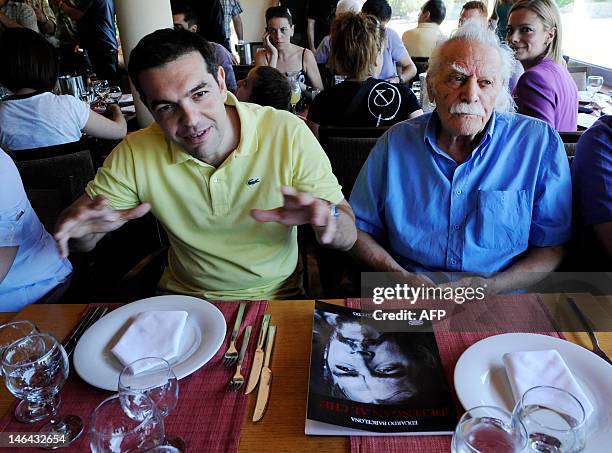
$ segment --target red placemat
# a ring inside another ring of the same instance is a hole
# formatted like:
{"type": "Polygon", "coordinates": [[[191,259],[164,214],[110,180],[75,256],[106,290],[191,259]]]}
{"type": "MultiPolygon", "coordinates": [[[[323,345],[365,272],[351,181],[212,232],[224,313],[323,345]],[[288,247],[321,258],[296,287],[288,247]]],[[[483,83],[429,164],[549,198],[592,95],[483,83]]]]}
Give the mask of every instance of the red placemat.
{"type": "MultiPolygon", "coordinates": [[[[455,365],[462,353],[471,345],[487,337],[509,331],[514,327],[521,326],[521,331],[533,332],[535,327],[550,326],[550,331],[538,332],[560,338],[564,337],[552,328],[550,315],[539,295],[515,295],[511,296],[499,296],[488,299],[486,303],[471,306],[456,317],[434,324],[435,336],[447,380],[452,392],[458,415],[464,412],[456,396],[453,377],[455,365]],[[486,324],[489,316],[492,328],[491,332],[469,331],[470,328],[481,327],[486,324]]],[[[396,453],[413,452],[448,453],[451,449],[451,436],[351,436],[351,453],[396,453]]],[[[347,307],[362,308],[362,299],[347,299],[347,307]]],[[[433,308],[431,302],[417,303],[408,308],[433,308]]],[[[407,308],[404,303],[391,303],[378,308],[407,308]]],[[[370,309],[372,304],[363,303],[370,309]]]]}
{"type": "MultiPolygon", "coordinates": [[[[181,436],[185,442],[188,452],[233,452],[237,451],[247,405],[247,396],[240,392],[227,392],[227,385],[235,369],[224,367],[221,362],[222,357],[229,344],[229,335],[240,301],[212,302],[223,314],[229,325],[225,341],[215,356],[199,370],[179,382],[179,401],[176,408],[165,421],[165,431],[168,436],[181,436]]],[[[72,369],[70,375],[61,393],[62,401],[58,415],[76,414],[83,419],[87,428],[88,418],[98,404],[113,393],[95,388],[81,380],[72,369]]],[[[243,369],[249,369],[255,348],[262,317],[267,308],[267,301],[248,302],[243,320],[239,345],[242,340],[242,332],[247,325],[253,325],[254,329],[252,333],[249,349],[244,360],[243,369]]],[[[21,432],[36,432],[45,422],[28,425],[19,423],[13,418],[14,405],[0,422],[0,431],[21,432]]],[[[68,452],[80,452],[89,451],[88,438],[85,432],[80,439],[61,451],[68,452]]],[[[11,449],[16,452],[32,452],[28,449],[11,449]]]]}

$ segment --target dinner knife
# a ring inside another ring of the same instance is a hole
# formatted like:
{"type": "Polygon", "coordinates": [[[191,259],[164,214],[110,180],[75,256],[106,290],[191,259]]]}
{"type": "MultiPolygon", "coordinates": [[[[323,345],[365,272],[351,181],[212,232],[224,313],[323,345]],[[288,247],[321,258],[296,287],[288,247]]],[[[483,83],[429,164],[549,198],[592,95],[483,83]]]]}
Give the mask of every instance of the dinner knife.
{"type": "Polygon", "coordinates": [[[271,382],[272,380],[272,372],[270,368],[270,361],[276,330],[276,326],[272,325],[269,328],[265,351],[265,357],[263,367],[261,374],[261,381],[258,390],[257,399],[252,421],[255,422],[261,420],[264,414],[269,399],[271,382]]]}
{"type": "Polygon", "coordinates": [[[80,325],[66,342],[63,346],[69,359],[74,351],[78,342],[83,335],[91,326],[105,315],[108,311],[108,307],[96,307],[93,313],[89,316],[87,320],[80,325]]]}
{"type": "Polygon", "coordinates": [[[270,314],[266,314],[263,318],[256,349],[246,389],[245,394],[251,393],[255,388],[259,380],[263,364],[264,354],[264,341],[265,341],[269,323],[271,316],[270,314]]]}

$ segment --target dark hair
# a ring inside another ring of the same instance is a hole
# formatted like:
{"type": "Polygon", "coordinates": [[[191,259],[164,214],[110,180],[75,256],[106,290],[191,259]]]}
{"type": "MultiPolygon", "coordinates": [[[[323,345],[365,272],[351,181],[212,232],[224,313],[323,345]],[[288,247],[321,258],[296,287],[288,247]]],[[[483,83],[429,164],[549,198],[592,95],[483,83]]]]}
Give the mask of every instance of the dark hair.
{"type": "Polygon", "coordinates": [[[251,88],[251,93],[249,101],[264,106],[270,106],[280,110],[289,110],[291,93],[291,85],[287,77],[274,67],[268,66],[260,66],[255,69],[255,79],[251,88]]]}
{"type": "Polygon", "coordinates": [[[379,19],[382,22],[388,22],[391,18],[392,14],[392,10],[387,0],[367,0],[363,5],[361,11],[364,13],[372,15],[379,19]]]}
{"type": "Polygon", "coordinates": [[[429,17],[431,22],[437,23],[439,25],[444,21],[446,13],[446,8],[444,2],[440,0],[428,0],[422,7],[422,12],[429,12],[430,16],[429,17]]]}
{"type": "Polygon", "coordinates": [[[462,7],[461,11],[466,11],[470,10],[475,9],[479,10],[482,14],[482,16],[486,17],[488,16],[488,12],[487,5],[483,1],[477,0],[473,0],[466,2],[462,7]]]}
{"type": "Polygon", "coordinates": [[[189,4],[179,1],[171,1],[171,9],[173,15],[177,15],[182,14],[186,23],[190,27],[197,24],[197,17],[193,8],[189,4]]]}
{"type": "Polygon", "coordinates": [[[2,63],[0,71],[0,83],[15,92],[23,88],[29,88],[42,91],[49,91],[54,88],[58,78],[59,64],[57,54],[53,46],[38,33],[26,28],[8,28],[0,36],[0,59],[2,63]]]}
{"type": "Polygon", "coordinates": [[[184,29],[176,30],[167,28],[158,30],[143,37],[131,52],[128,67],[128,72],[131,80],[146,105],[146,96],[142,89],[138,76],[142,72],[149,69],[160,67],[179,58],[184,55],[193,52],[199,52],[205,61],[207,70],[218,84],[218,66],[212,46],[203,38],[199,35],[184,29]]]}
{"type": "Polygon", "coordinates": [[[286,18],[291,26],[293,25],[293,21],[291,13],[288,8],[281,6],[274,6],[276,7],[271,7],[266,10],[265,16],[266,26],[270,19],[278,17],[279,18],[286,18]]]}

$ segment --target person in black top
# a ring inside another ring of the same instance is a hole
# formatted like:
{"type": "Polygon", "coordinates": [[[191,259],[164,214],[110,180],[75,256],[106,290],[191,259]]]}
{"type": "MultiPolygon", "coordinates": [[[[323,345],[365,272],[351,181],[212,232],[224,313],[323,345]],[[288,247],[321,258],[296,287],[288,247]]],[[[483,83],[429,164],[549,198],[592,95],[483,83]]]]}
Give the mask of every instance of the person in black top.
{"type": "Polygon", "coordinates": [[[229,37],[225,35],[224,22],[224,15],[222,6],[219,0],[182,0],[194,9],[197,17],[198,28],[197,32],[207,40],[215,42],[222,45],[232,53],[229,37]]]}
{"type": "MultiPolygon", "coordinates": [[[[309,0],[272,0],[269,6],[281,6],[287,8],[290,12],[293,19],[294,29],[294,34],[291,40],[291,42],[301,47],[308,47],[307,32],[307,13],[309,2],[309,0]]],[[[310,0],[314,2],[318,0],[310,0]]]]}
{"type": "Polygon", "coordinates": [[[310,0],[308,6],[307,19],[307,29],[308,47],[313,53],[316,53],[316,49],[324,37],[329,34],[330,26],[335,14],[335,10],[338,0],[310,0]]]}
{"type": "Polygon", "coordinates": [[[418,116],[423,113],[415,96],[405,84],[394,84],[375,78],[380,72],[382,64],[382,53],[385,40],[384,30],[375,17],[361,13],[347,13],[334,20],[331,32],[331,52],[330,61],[338,72],[347,76],[346,80],[322,92],[314,100],[308,114],[307,122],[317,137],[319,125],[340,126],[389,126],[401,121],[418,116]]]}

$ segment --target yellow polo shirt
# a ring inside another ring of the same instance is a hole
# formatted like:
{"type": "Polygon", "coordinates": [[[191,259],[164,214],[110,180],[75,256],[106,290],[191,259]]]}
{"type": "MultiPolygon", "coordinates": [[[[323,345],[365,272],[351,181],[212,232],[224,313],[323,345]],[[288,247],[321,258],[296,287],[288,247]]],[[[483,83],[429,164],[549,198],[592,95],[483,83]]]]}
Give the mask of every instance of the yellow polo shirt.
{"type": "Polygon", "coordinates": [[[260,223],[249,217],[250,209],[272,209],[282,205],[281,184],[335,203],[343,201],[341,188],[332,172],[329,160],[313,135],[302,120],[289,113],[238,101],[229,93],[226,105],[236,106],[241,124],[240,144],[217,169],[189,155],[178,145],[167,138],[157,123],[131,134],[116,147],[86,189],[90,198],[102,194],[116,210],[131,208],[143,202],[151,203],[154,214],[167,231],[170,241],[169,264],[159,284],[161,290],[215,299],[254,299],[285,298],[299,294],[297,230],[274,222],[260,223]]]}
{"type": "Polygon", "coordinates": [[[402,41],[408,52],[411,57],[430,57],[433,50],[438,44],[446,40],[447,38],[442,32],[438,24],[431,22],[419,23],[416,28],[406,31],[402,36],[402,41]]]}

